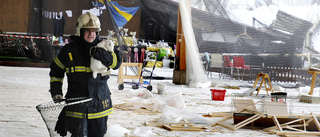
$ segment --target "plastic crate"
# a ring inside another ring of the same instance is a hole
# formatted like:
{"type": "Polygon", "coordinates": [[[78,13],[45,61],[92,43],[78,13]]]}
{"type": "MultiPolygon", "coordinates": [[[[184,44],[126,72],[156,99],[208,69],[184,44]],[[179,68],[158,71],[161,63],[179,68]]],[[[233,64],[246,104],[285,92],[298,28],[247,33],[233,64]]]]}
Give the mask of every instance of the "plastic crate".
{"type": "Polygon", "coordinates": [[[225,95],[226,90],[221,90],[213,89],[209,89],[211,90],[212,100],[220,101],[224,101],[225,95]]]}
{"type": "Polygon", "coordinates": [[[286,103],[287,93],[283,92],[274,92],[276,93],[271,93],[271,101],[274,102],[286,103]]]}

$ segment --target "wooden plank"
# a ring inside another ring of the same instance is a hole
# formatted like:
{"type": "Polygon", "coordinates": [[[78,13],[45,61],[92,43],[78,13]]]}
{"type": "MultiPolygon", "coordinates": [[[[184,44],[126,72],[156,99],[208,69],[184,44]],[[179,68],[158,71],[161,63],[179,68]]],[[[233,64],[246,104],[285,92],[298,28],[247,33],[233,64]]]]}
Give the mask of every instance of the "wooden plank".
{"type": "Polygon", "coordinates": [[[113,105],[114,108],[118,108],[124,110],[139,110],[143,109],[147,110],[147,108],[152,108],[150,107],[154,106],[154,103],[125,103],[121,104],[117,104],[113,105]]]}
{"type": "MultiPolygon", "coordinates": [[[[301,129],[294,128],[288,125],[284,127],[282,127],[293,131],[304,132],[306,131],[303,130],[299,130],[301,129]]],[[[303,126],[303,125],[302,124],[302,126],[303,126]]]]}
{"type": "Polygon", "coordinates": [[[212,112],[208,114],[202,114],[203,117],[219,117],[232,116],[232,113],[230,112],[212,112]]]}
{"type": "Polygon", "coordinates": [[[315,115],[312,115],[312,117],[316,126],[320,132],[320,125],[318,120],[315,115]]]}
{"type": "MultiPolygon", "coordinates": [[[[283,127],[288,125],[302,120],[303,119],[298,119],[285,123],[284,123],[279,126],[283,127]]],[[[277,125],[272,127],[266,128],[265,127],[264,131],[273,130],[278,128],[277,125]]],[[[300,125],[303,126],[305,125],[300,125]]],[[[273,117],[275,117],[274,115],[273,117]]]]}
{"type": "MultiPolygon", "coordinates": [[[[181,121],[177,123],[159,123],[155,121],[146,121],[145,124],[145,126],[154,127],[162,127],[163,125],[178,124],[189,124],[187,123],[186,123],[182,121],[181,121]]],[[[193,123],[188,123],[191,124],[193,123]]]]}
{"type": "Polygon", "coordinates": [[[234,131],[237,129],[233,126],[229,125],[219,122],[215,124],[217,124],[218,125],[226,128],[234,131]]]}
{"type": "Polygon", "coordinates": [[[131,63],[123,62],[122,65],[125,66],[132,66],[139,67],[143,64],[141,63],[131,63]]]}
{"type": "MultiPolygon", "coordinates": [[[[181,39],[180,37],[182,30],[181,16],[180,9],[178,9],[178,13],[177,28],[177,32],[176,36],[177,34],[176,41],[176,57],[180,57],[180,43],[181,39]]],[[[174,69],[179,69],[179,65],[176,65],[178,66],[178,67],[174,69]]]]}
{"type": "Polygon", "coordinates": [[[279,130],[279,131],[283,131],[276,117],[274,116],[272,116],[272,118],[276,126],[279,130]]]}
{"type": "Polygon", "coordinates": [[[183,70],[174,69],[173,74],[173,83],[178,84],[186,84],[187,80],[186,82],[186,72],[187,71],[183,70]]]}
{"type": "Polygon", "coordinates": [[[120,66],[120,67],[118,71],[119,72],[118,75],[117,82],[119,83],[123,83],[123,78],[122,80],[123,74],[123,67],[120,66]]]}
{"type": "Polygon", "coordinates": [[[306,128],[307,125],[305,119],[303,119],[303,123],[304,131],[308,130],[306,128]]]}
{"type": "Polygon", "coordinates": [[[136,77],[138,76],[129,75],[125,75],[127,76],[122,75],[122,79],[140,79],[138,78],[136,77]]]}
{"type": "Polygon", "coordinates": [[[176,58],[177,56],[176,60],[178,60],[177,63],[177,67],[174,69],[181,70],[181,67],[180,67],[182,63],[179,62],[184,59],[181,59],[185,57],[185,53],[182,52],[182,49],[184,45],[182,45],[182,39],[183,31],[182,26],[181,13],[179,8],[178,10],[178,14],[177,29],[176,45],[176,58]]]}
{"type": "Polygon", "coordinates": [[[231,116],[227,116],[220,120],[211,126],[214,126],[218,124],[219,123],[221,123],[233,117],[232,114],[231,116]]]}
{"type": "Polygon", "coordinates": [[[178,84],[185,84],[187,83],[186,78],[186,61],[185,44],[184,34],[183,32],[181,16],[180,9],[178,9],[178,14],[177,29],[176,46],[176,56],[175,61],[176,63],[173,75],[173,83],[178,84]]]}
{"type": "Polygon", "coordinates": [[[241,122],[236,125],[235,124],[235,129],[238,129],[256,120],[262,117],[262,114],[257,114],[241,122]]]}
{"type": "MultiPolygon", "coordinates": [[[[174,69],[182,70],[186,70],[186,48],[185,43],[186,45],[184,34],[183,28],[182,24],[181,13],[180,9],[178,9],[178,13],[177,30],[176,47],[176,56],[178,60],[176,63],[178,64],[176,68],[174,69]]],[[[188,1],[189,9],[189,14],[191,14],[191,4],[190,0],[188,1]]]]}
{"type": "MultiPolygon", "coordinates": [[[[284,128],[290,128],[288,129],[292,128],[291,129],[299,127],[304,127],[304,125],[303,124],[293,125],[288,126],[290,125],[285,125],[281,124],[281,126],[284,130],[284,128]]],[[[267,132],[277,129],[277,126],[271,126],[273,127],[269,127],[264,129],[263,130],[267,132]]],[[[308,123],[307,125],[309,125],[308,123]]],[[[297,130],[296,128],[295,130],[297,130]]]]}
{"type": "MultiPolygon", "coordinates": [[[[278,115],[275,117],[280,118],[312,118],[312,115],[278,115]]],[[[271,118],[273,117],[269,115],[268,117],[271,118]]]]}
{"type": "MultiPolygon", "coordinates": [[[[286,137],[317,137],[319,136],[310,135],[306,136],[302,135],[283,135],[286,137]]],[[[274,134],[276,134],[275,132],[274,134]]]]}
{"type": "Polygon", "coordinates": [[[318,135],[319,137],[320,133],[320,132],[300,132],[286,131],[279,131],[275,133],[278,135],[299,135],[310,136],[310,135],[314,136],[318,135]]]}
{"type": "Polygon", "coordinates": [[[312,80],[310,90],[309,95],[313,95],[313,92],[314,88],[317,75],[317,72],[315,71],[309,71],[309,73],[312,73],[312,80]]]}
{"type": "Polygon", "coordinates": [[[174,124],[170,124],[168,125],[163,125],[162,127],[168,130],[173,131],[197,131],[212,132],[216,132],[219,130],[211,129],[210,127],[202,126],[198,126],[194,124],[190,124],[178,125],[174,124]]]}
{"type": "Polygon", "coordinates": [[[223,122],[233,117],[234,116],[228,116],[219,121],[212,126],[214,126],[218,125],[234,131],[235,130],[236,130],[256,120],[262,117],[262,114],[257,114],[255,115],[251,117],[250,117],[234,126],[225,124],[223,122]]]}

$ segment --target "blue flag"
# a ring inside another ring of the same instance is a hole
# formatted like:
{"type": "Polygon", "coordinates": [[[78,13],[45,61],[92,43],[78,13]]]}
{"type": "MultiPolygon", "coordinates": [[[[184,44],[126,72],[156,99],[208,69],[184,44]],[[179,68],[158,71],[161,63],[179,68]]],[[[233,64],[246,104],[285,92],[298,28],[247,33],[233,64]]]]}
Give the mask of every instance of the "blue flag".
{"type": "Polygon", "coordinates": [[[134,15],[137,11],[138,11],[139,7],[125,7],[121,6],[118,2],[111,2],[111,5],[107,5],[110,7],[111,14],[113,17],[118,27],[123,27],[134,15]]]}
{"type": "Polygon", "coordinates": [[[97,0],[99,1],[95,0],[97,1],[92,1],[93,6],[98,7],[103,7],[105,5],[103,0],[97,0]]]}

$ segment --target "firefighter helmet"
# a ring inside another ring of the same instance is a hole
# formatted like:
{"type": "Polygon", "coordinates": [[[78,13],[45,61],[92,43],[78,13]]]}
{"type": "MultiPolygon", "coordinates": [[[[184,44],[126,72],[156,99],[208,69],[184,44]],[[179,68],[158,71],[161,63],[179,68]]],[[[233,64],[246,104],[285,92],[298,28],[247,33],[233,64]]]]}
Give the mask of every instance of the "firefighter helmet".
{"type": "Polygon", "coordinates": [[[84,14],[83,14],[78,18],[77,22],[76,35],[79,36],[80,36],[80,30],[83,28],[92,28],[96,29],[97,32],[101,31],[99,18],[98,17],[94,15],[89,12],[88,12],[84,14]]]}

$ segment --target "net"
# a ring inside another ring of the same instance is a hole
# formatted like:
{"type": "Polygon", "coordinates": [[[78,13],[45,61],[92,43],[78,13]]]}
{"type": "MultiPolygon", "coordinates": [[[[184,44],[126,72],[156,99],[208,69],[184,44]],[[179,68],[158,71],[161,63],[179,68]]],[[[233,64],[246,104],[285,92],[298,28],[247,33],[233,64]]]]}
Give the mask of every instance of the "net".
{"type": "Polygon", "coordinates": [[[185,1],[181,0],[179,4],[180,14],[181,14],[182,26],[183,29],[186,42],[186,54],[187,66],[191,69],[187,69],[187,77],[189,80],[189,86],[192,87],[209,87],[211,83],[208,80],[205,75],[203,66],[202,65],[199,57],[200,57],[198,48],[194,34],[192,27],[191,20],[188,10],[188,3],[185,1]]]}
{"type": "MultiPolygon", "coordinates": [[[[36,106],[36,108],[41,115],[46,125],[50,135],[50,137],[54,137],[67,136],[67,137],[71,136],[70,132],[66,132],[66,134],[62,133],[57,133],[57,129],[59,131],[64,130],[62,126],[60,126],[61,122],[60,120],[58,124],[58,119],[61,119],[62,115],[65,110],[66,109],[70,110],[74,110],[78,112],[86,112],[87,107],[89,103],[92,99],[90,98],[84,97],[80,97],[78,98],[74,98],[66,99],[60,102],[55,102],[53,101],[40,104],[36,106]]],[[[69,123],[69,128],[71,124],[75,125],[78,125],[80,124],[75,122],[80,122],[74,120],[73,123],[69,123]]],[[[82,125],[79,129],[79,125],[76,129],[81,130],[76,132],[81,132],[83,129],[82,125]]],[[[72,129],[72,126],[71,128],[68,129],[72,129]]],[[[70,118],[69,121],[71,121],[70,118]]]]}
{"type": "MultiPolygon", "coordinates": [[[[303,1],[295,0],[291,1],[287,0],[282,1],[268,0],[259,1],[255,0],[190,0],[192,28],[196,42],[200,55],[204,55],[205,52],[210,53],[218,53],[229,57],[234,66],[234,70],[227,74],[236,79],[240,76],[244,80],[254,79],[261,72],[267,73],[271,76],[271,81],[284,82],[296,82],[310,84],[311,74],[307,74],[310,67],[319,67],[319,31],[320,24],[319,13],[319,2],[310,0],[303,1]],[[240,64],[235,62],[234,57],[241,57],[245,60],[238,66],[234,65],[240,64]],[[247,69],[243,66],[249,66],[247,69]]],[[[216,69],[215,72],[224,73],[221,69],[216,69]]],[[[191,61],[186,64],[199,65],[191,61]]],[[[220,66],[223,68],[224,64],[220,66]]],[[[182,21],[189,19],[186,18],[182,21]]]]}

